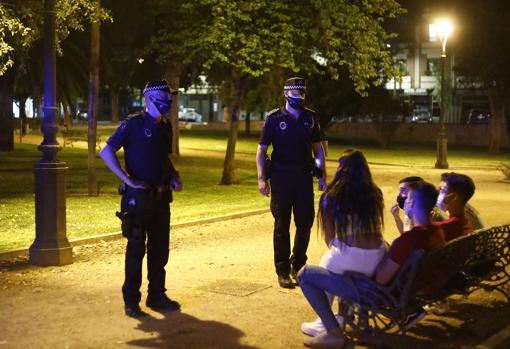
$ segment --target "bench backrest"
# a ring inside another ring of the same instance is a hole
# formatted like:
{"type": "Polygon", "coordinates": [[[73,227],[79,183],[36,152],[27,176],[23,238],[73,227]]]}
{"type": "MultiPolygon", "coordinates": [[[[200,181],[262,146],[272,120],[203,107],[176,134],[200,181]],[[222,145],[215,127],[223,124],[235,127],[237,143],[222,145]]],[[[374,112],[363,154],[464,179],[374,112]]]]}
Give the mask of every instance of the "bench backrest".
{"type": "Polygon", "coordinates": [[[508,259],[510,251],[510,225],[501,226],[478,230],[468,235],[462,236],[449,242],[443,247],[425,254],[418,262],[417,269],[414,279],[410,288],[409,297],[433,293],[439,290],[454,276],[462,272],[468,272],[478,265],[490,262],[497,264],[508,264],[508,259]]]}

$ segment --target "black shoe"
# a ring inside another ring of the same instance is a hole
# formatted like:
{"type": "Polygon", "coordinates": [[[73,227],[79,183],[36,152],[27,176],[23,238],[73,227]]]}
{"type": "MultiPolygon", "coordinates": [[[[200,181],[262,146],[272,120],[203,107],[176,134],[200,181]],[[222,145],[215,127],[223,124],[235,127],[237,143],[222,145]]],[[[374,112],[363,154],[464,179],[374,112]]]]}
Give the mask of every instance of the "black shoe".
{"type": "Polygon", "coordinates": [[[290,274],[290,275],[295,281],[296,285],[299,285],[298,278],[298,271],[300,270],[292,268],[290,274]]]}
{"type": "Polygon", "coordinates": [[[153,298],[147,298],[146,303],[147,307],[148,307],[156,311],[161,311],[165,312],[178,311],[180,310],[180,304],[177,302],[172,300],[165,295],[155,299],[153,298]]]}
{"type": "Polygon", "coordinates": [[[124,309],[125,311],[125,315],[134,318],[138,318],[149,315],[140,309],[139,305],[125,305],[124,309]]]}
{"type": "Polygon", "coordinates": [[[294,284],[290,278],[291,277],[287,274],[281,274],[283,275],[278,275],[278,282],[280,286],[280,287],[285,288],[292,289],[294,288],[294,284]]]}

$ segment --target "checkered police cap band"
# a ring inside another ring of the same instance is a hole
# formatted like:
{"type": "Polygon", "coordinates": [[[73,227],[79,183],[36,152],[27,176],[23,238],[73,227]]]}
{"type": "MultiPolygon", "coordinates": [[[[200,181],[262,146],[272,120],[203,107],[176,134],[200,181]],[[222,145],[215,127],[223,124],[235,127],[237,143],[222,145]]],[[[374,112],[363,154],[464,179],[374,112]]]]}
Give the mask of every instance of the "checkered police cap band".
{"type": "Polygon", "coordinates": [[[176,90],[171,89],[166,80],[158,80],[154,81],[151,81],[147,83],[143,91],[143,94],[153,91],[160,91],[167,92],[173,95],[175,95],[179,92],[176,90]]]}
{"type": "Polygon", "coordinates": [[[285,91],[290,90],[306,90],[306,88],[305,79],[297,77],[295,77],[287,80],[284,85],[284,89],[285,91]]]}

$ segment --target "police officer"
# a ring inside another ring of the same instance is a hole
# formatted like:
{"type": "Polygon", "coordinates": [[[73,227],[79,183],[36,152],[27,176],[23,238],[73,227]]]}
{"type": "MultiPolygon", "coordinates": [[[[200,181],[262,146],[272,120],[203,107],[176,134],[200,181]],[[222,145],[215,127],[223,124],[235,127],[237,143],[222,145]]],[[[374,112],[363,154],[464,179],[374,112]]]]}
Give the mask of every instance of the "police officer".
{"type": "Polygon", "coordinates": [[[303,107],[306,88],[304,78],[295,77],[287,80],[284,85],[285,106],[269,112],[264,125],[257,151],[256,160],[258,176],[258,186],[261,194],[267,196],[271,193],[271,200],[270,207],[275,220],[273,241],[274,245],[274,261],[279,284],[282,288],[294,288],[290,275],[295,279],[298,271],[306,262],[307,258],[306,253],[310,236],[310,232],[314,219],[314,208],[313,175],[318,177],[318,190],[323,191],[326,185],[325,159],[320,128],[315,111],[303,107]],[[290,228],[291,212],[293,212],[296,229],[293,248],[291,255],[290,236],[290,228]],[[273,149],[270,161],[267,161],[267,149],[271,144],[273,149]],[[268,185],[268,175],[270,171],[270,180],[268,185]]]}
{"type": "Polygon", "coordinates": [[[147,314],[138,306],[141,299],[140,289],[142,281],[142,263],[145,252],[145,241],[147,236],[148,295],[146,301],[147,306],[158,311],[173,311],[181,309],[179,303],[168,298],[165,293],[165,266],[169,257],[170,203],[172,199],[172,191],[182,191],[181,180],[170,159],[172,139],[171,121],[163,117],[171,110],[172,96],[178,92],[171,89],[166,80],[148,82],[143,91],[146,104],[145,111],[127,117],[108,140],[107,144],[99,154],[106,164],[123,182],[118,190],[122,193],[121,212],[116,213],[121,218],[123,235],[128,238],[125,259],[125,278],[122,290],[126,315],[132,317],[140,317],[147,314]],[[125,170],[120,165],[116,153],[122,146],[124,150],[125,170]]]}

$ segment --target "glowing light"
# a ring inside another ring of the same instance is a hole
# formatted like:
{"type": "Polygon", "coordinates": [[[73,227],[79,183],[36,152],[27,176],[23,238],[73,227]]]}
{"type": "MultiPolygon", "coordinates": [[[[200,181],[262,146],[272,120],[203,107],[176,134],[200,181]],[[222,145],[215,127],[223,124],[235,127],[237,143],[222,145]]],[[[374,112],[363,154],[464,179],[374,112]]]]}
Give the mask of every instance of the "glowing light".
{"type": "Polygon", "coordinates": [[[139,64],[141,64],[145,61],[144,60],[143,58],[138,58],[138,60],[137,60],[139,64]]]}
{"type": "Polygon", "coordinates": [[[445,19],[440,19],[429,25],[429,35],[430,41],[435,42],[437,37],[441,41],[443,53],[443,57],[445,54],[446,44],[449,36],[453,30],[453,25],[449,20],[445,19]]]}

